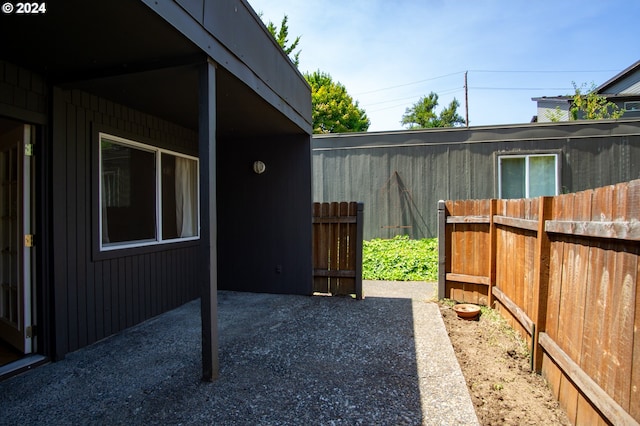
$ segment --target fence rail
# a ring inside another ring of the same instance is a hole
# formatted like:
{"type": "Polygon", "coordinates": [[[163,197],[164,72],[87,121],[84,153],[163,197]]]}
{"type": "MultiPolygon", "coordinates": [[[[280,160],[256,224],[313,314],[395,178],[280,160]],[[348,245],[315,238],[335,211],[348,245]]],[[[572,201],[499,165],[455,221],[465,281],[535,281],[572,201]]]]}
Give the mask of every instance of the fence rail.
{"type": "Polygon", "coordinates": [[[640,424],[640,228],[640,179],[630,182],[572,194],[532,199],[442,201],[439,205],[440,266],[439,273],[439,296],[466,302],[488,305],[497,309],[532,346],[532,367],[544,375],[574,424],[640,424]]]}
{"type": "Polygon", "coordinates": [[[329,293],[333,295],[346,295],[355,294],[357,299],[362,299],[362,264],[363,204],[354,202],[336,202],[332,203],[313,203],[313,293],[329,293]]]}

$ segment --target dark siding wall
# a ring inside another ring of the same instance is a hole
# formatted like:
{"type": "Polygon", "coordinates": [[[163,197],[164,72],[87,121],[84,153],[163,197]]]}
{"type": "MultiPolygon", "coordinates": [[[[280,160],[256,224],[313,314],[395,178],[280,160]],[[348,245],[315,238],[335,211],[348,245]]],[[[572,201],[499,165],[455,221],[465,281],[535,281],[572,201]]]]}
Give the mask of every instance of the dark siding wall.
{"type": "Polygon", "coordinates": [[[41,123],[45,120],[47,108],[47,87],[44,81],[39,75],[25,69],[0,60],[0,115],[18,119],[33,123],[41,123]]]}
{"type": "Polygon", "coordinates": [[[245,291],[302,294],[310,294],[312,277],[311,254],[311,208],[310,137],[306,135],[269,139],[218,140],[218,286],[222,289],[245,291]],[[253,164],[258,159],[266,164],[266,171],[260,175],[253,172],[253,164]]]}
{"type": "Polygon", "coordinates": [[[167,245],[144,251],[129,250],[111,254],[106,258],[94,255],[96,218],[93,205],[97,202],[96,186],[97,144],[95,137],[100,128],[120,136],[191,154],[197,153],[197,134],[151,116],[82,92],[54,89],[51,190],[53,195],[53,277],[55,324],[55,356],[59,357],[198,297],[199,281],[204,267],[198,260],[199,244],[167,245]]]}
{"type": "Polygon", "coordinates": [[[339,135],[313,139],[313,201],[364,201],[364,239],[392,237],[399,234],[407,234],[414,238],[435,237],[437,233],[437,202],[441,199],[477,199],[497,197],[497,155],[504,154],[551,152],[561,154],[561,187],[564,192],[573,192],[640,178],[640,121],[547,125],[412,132],[393,132],[382,134],[339,135]]]}

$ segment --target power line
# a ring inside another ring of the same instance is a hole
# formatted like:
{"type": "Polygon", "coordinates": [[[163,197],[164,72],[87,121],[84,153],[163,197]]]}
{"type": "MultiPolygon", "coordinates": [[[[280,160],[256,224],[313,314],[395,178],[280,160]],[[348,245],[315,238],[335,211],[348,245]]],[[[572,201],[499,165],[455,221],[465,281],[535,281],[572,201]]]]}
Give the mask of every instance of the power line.
{"type": "Polygon", "coordinates": [[[488,73],[596,73],[613,72],[617,72],[620,70],[469,70],[469,72],[488,73]]]}
{"type": "Polygon", "coordinates": [[[411,82],[394,86],[387,87],[364,92],[355,93],[354,96],[373,93],[403,87],[417,84],[438,79],[465,73],[461,71],[448,74],[430,78],[411,82]]]}
{"type": "Polygon", "coordinates": [[[475,87],[471,86],[473,87],[469,87],[469,89],[480,90],[574,90],[571,88],[552,88],[546,87],[548,88],[534,87],[475,87]]]}
{"type": "MultiPolygon", "coordinates": [[[[413,94],[408,96],[386,100],[374,102],[360,102],[369,106],[377,105],[387,103],[416,98],[423,95],[413,94]]],[[[437,92],[438,96],[450,94],[458,92],[464,89],[459,87],[457,88],[447,89],[437,92]]]]}
{"type": "MultiPolygon", "coordinates": [[[[616,72],[619,70],[491,70],[477,69],[475,70],[470,70],[467,72],[478,73],[529,73],[533,74],[538,73],[544,74],[561,73],[603,73],[616,72]]],[[[418,84],[443,78],[461,74],[464,74],[464,71],[459,71],[451,73],[401,84],[357,93],[352,96],[356,96],[379,92],[418,84]]],[[[522,90],[571,90],[571,88],[535,88],[531,89],[527,88],[523,88],[522,90]]],[[[483,88],[476,88],[476,89],[486,90],[483,88]]],[[[502,90],[513,90],[511,89],[499,89],[502,90]]],[[[521,89],[513,89],[517,91],[521,89]]]]}

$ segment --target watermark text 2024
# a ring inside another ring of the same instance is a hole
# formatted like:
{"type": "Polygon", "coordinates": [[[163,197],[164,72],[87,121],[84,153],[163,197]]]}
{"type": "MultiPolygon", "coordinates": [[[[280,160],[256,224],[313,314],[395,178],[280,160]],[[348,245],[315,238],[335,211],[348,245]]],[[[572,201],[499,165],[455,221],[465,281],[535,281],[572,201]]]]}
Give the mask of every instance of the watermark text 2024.
{"type": "Polygon", "coordinates": [[[20,2],[16,3],[8,2],[4,2],[1,7],[2,13],[7,14],[27,15],[28,14],[43,14],[47,12],[47,7],[45,2],[20,2]]]}

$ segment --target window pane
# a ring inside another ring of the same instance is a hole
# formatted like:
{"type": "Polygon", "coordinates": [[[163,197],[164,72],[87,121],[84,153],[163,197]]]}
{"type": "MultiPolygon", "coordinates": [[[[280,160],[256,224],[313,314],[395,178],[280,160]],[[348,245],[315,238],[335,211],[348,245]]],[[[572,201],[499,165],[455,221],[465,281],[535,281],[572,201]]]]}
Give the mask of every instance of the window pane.
{"type": "Polygon", "coordinates": [[[162,153],[162,189],[163,239],[170,239],[198,236],[198,172],[197,161],[183,157],[162,153]]]}
{"type": "Polygon", "coordinates": [[[556,195],[556,156],[533,156],[529,158],[529,180],[530,184],[529,189],[529,197],[532,198],[540,196],[551,196],[556,195]]]}
{"type": "Polygon", "coordinates": [[[525,198],[525,158],[501,158],[501,198],[525,198]]]}
{"type": "Polygon", "coordinates": [[[102,244],[148,240],[156,239],[156,218],[155,209],[156,201],[155,168],[155,153],[125,145],[103,138],[101,142],[101,179],[102,203],[101,207],[102,223],[102,244]]]}

